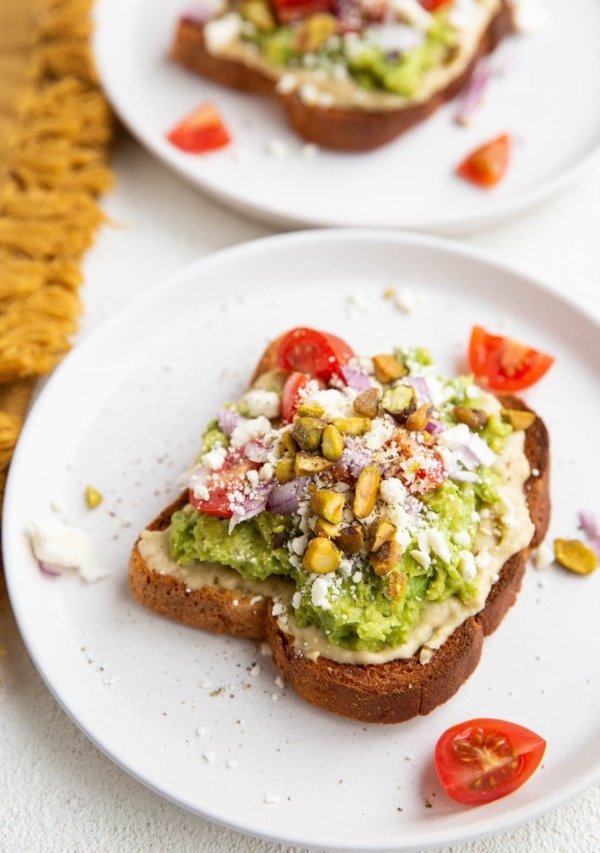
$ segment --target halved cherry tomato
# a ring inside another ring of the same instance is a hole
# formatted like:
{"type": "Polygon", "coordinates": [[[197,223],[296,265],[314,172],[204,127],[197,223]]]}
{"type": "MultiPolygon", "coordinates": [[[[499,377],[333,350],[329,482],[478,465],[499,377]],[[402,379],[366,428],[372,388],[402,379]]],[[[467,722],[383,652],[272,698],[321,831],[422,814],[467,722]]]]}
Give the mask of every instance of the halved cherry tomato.
{"type": "Polygon", "coordinates": [[[484,804],[511,794],[528,780],[540,764],[546,748],[546,741],[534,732],[517,724],[495,719],[481,718],[467,721],[449,728],[439,739],[435,747],[434,762],[438,776],[447,794],[453,799],[463,804],[476,805],[484,804]]]}
{"type": "Polygon", "coordinates": [[[428,11],[434,11],[438,8],[442,6],[447,4],[450,0],[420,0],[421,5],[428,11]]]}
{"type": "Polygon", "coordinates": [[[287,422],[291,422],[294,418],[299,402],[301,392],[308,384],[310,378],[306,373],[294,372],[287,379],[282,392],[281,411],[282,418],[287,422]]]}
{"type": "Polygon", "coordinates": [[[343,379],[343,366],[354,357],[354,352],[343,340],[331,334],[318,331],[310,328],[298,327],[285,334],[280,342],[277,353],[277,366],[289,370],[308,374],[326,382],[335,376],[343,379]]]}
{"type": "Polygon", "coordinates": [[[190,503],[200,511],[209,515],[224,518],[231,518],[233,514],[230,503],[235,502],[234,494],[246,482],[246,474],[251,470],[258,470],[261,464],[253,462],[238,451],[230,453],[226,456],[222,467],[210,475],[206,484],[209,494],[208,499],[202,500],[196,497],[191,489],[189,495],[190,503]]]}
{"type": "Polygon", "coordinates": [[[503,177],[509,164],[511,149],[511,137],[507,134],[503,134],[482,145],[466,157],[457,167],[457,174],[468,181],[482,187],[488,188],[497,185],[503,177]]]}
{"type": "Polygon", "coordinates": [[[216,150],[225,146],[231,141],[231,137],[221,117],[212,103],[205,102],[187,116],[168,133],[167,139],[178,148],[189,153],[205,153],[216,150]]]}
{"type": "Polygon", "coordinates": [[[333,0],[271,0],[273,9],[279,22],[286,23],[308,17],[308,16],[323,12],[333,12],[333,0]]]}
{"type": "Polygon", "coordinates": [[[477,379],[481,380],[492,390],[509,392],[522,390],[529,387],[539,380],[549,369],[554,362],[553,357],[507,337],[491,334],[481,327],[475,326],[472,330],[469,346],[469,364],[477,379]]]}

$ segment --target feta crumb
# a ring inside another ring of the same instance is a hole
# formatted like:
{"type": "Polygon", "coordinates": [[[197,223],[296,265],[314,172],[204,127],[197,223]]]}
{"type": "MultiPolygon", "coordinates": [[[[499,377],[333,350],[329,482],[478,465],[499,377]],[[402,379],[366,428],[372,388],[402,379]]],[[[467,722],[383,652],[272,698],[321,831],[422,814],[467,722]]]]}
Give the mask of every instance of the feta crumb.
{"type": "Polygon", "coordinates": [[[263,801],[265,804],[272,805],[276,805],[280,803],[281,799],[280,797],[274,794],[265,794],[263,801]]]}
{"type": "Polygon", "coordinates": [[[215,54],[220,52],[239,36],[241,30],[242,20],[241,16],[235,13],[230,13],[220,18],[208,22],[203,29],[204,42],[208,51],[215,54]]]}
{"type": "Polygon", "coordinates": [[[318,577],[313,582],[311,588],[311,600],[314,606],[326,610],[330,609],[330,605],[327,596],[329,585],[327,578],[323,577],[318,577]]]}
{"type": "Polygon", "coordinates": [[[256,417],[263,415],[269,418],[273,418],[278,416],[280,412],[280,397],[276,392],[257,388],[249,391],[244,394],[242,398],[241,403],[246,406],[251,417],[256,417]]]}
{"type": "Polygon", "coordinates": [[[31,545],[34,555],[40,564],[59,574],[67,572],[79,572],[81,577],[90,582],[109,575],[106,571],[93,568],[89,564],[89,550],[87,534],[83,530],[57,522],[56,521],[32,524],[29,533],[31,545]]]}
{"type": "Polygon", "coordinates": [[[297,609],[301,604],[302,600],[302,596],[300,592],[296,591],[293,596],[292,599],[292,605],[294,609],[297,609]]]}
{"type": "Polygon", "coordinates": [[[253,677],[257,677],[260,675],[261,669],[260,665],[258,664],[253,664],[248,670],[248,674],[253,677]]]}
{"type": "Polygon", "coordinates": [[[383,501],[387,504],[401,504],[405,501],[407,494],[406,488],[399,478],[390,477],[381,481],[380,488],[380,495],[383,501]]]}
{"type": "Polygon", "coordinates": [[[429,554],[421,550],[414,549],[410,551],[410,554],[413,558],[418,563],[425,569],[429,568],[431,561],[429,554]]]}
{"type": "Polygon", "coordinates": [[[277,137],[273,137],[267,142],[266,147],[267,153],[272,157],[279,160],[283,159],[287,156],[288,148],[284,141],[277,137]]]}
{"type": "Polygon", "coordinates": [[[319,153],[319,149],[316,145],[311,143],[307,143],[302,146],[301,151],[301,155],[303,159],[310,160],[314,160],[319,153]]]}
{"type": "Polygon", "coordinates": [[[418,304],[418,299],[416,294],[408,288],[403,287],[394,292],[394,303],[402,312],[409,314],[415,310],[418,304]]]}
{"type": "Polygon", "coordinates": [[[533,563],[536,569],[544,569],[550,566],[554,561],[554,552],[551,546],[543,542],[535,551],[533,555],[533,563]]]}
{"type": "Polygon", "coordinates": [[[253,439],[259,438],[265,435],[271,431],[271,424],[268,418],[263,415],[254,418],[248,419],[237,425],[234,429],[230,437],[230,446],[235,447],[240,447],[246,444],[253,439]]]}
{"type": "Polygon", "coordinates": [[[474,556],[470,551],[464,550],[459,553],[459,569],[465,581],[470,582],[475,578],[477,571],[476,561],[474,556]]]}
{"type": "Polygon", "coordinates": [[[466,530],[462,530],[457,532],[453,535],[453,539],[456,544],[463,547],[466,547],[470,545],[470,537],[466,530]]]}
{"type": "Polygon", "coordinates": [[[202,456],[202,463],[212,470],[218,470],[222,468],[227,454],[226,448],[218,445],[202,456]]]}
{"type": "Polygon", "coordinates": [[[428,539],[431,549],[444,563],[448,564],[451,560],[451,556],[449,548],[444,535],[438,530],[434,528],[430,528],[428,532],[428,539]]]}
{"type": "Polygon", "coordinates": [[[316,106],[319,104],[320,94],[319,89],[314,84],[306,83],[302,85],[299,93],[302,101],[310,106],[316,106]]]}
{"type": "Polygon", "coordinates": [[[226,766],[227,768],[232,769],[237,767],[238,766],[238,762],[234,760],[231,759],[227,761],[226,766]]]}
{"type": "Polygon", "coordinates": [[[295,75],[289,72],[283,74],[276,86],[276,92],[279,94],[289,94],[295,90],[297,86],[297,79],[295,75]]]}
{"type": "Polygon", "coordinates": [[[215,761],[216,755],[214,751],[210,750],[207,750],[203,755],[204,760],[208,763],[211,763],[215,761]]]}
{"type": "Polygon", "coordinates": [[[277,602],[273,604],[272,611],[273,616],[280,616],[286,612],[286,605],[281,602],[277,602]]]}

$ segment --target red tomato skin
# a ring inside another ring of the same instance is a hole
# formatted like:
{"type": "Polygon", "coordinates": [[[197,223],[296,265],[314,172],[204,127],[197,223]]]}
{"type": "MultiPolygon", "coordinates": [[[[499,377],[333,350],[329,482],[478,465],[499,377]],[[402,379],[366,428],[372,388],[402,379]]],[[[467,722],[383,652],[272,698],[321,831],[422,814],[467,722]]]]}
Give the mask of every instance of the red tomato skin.
{"type": "Polygon", "coordinates": [[[205,514],[222,518],[231,518],[233,513],[230,507],[230,494],[244,479],[247,472],[252,469],[256,470],[261,466],[244,457],[240,451],[227,454],[222,467],[211,474],[206,485],[209,492],[209,498],[205,500],[200,499],[195,496],[191,488],[189,492],[190,503],[197,509],[205,514]]]}
{"type": "Polygon", "coordinates": [[[542,378],[554,363],[554,357],[506,337],[492,334],[479,326],[474,326],[471,333],[468,353],[469,365],[476,378],[484,383],[490,390],[510,392],[521,391],[530,387],[542,378]]]}
{"type": "Polygon", "coordinates": [[[302,391],[308,384],[310,380],[310,376],[305,373],[298,372],[294,372],[287,379],[283,389],[281,405],[281,416],[287,422],[293,421],[299,402],[299,398],[302,391]]]}
{"type": "Polygon", "coordinates": [[[197,154],[206,153],[219,149],[230,143],[231,137],[223,121],[213,104],[209,102],[205,102],[185,117],[167,134],[167,138],[171,143],[184,152],[197,154]]]}
{"type": "Polygon", "coordinates": [[[511,137],[507,134],[502,134],[479,147],[468,155],[457,167],[456,172],[462,178],[480,187],[491,188],[495,186],[501,181],[505,174],[509,164],[512,146],[511,137]]]}
{"type": "Polygon", "coordinates": [[[305,327],[297,327],[284,335],[280,341],[276,356],[277,366],[291,371],[305,373],[327,382],[335,376],[343,379],[343,366],[349,362],[355,355],[352,349],[341,339],[334,335],[305,327]]]}
{"type": "Polygon", "coordinates": [[[333,11],[333,4],[332,0],[272,0],[272,5],[279,23],[288,23],[295,20],[299,20],[318,13],[333,11]]]}
{"type": "Polygon", "coordinates": [[[426,10],[431,12],[447,4],[450,0],[420,0],[420,3],[426,10]]]}
{"type": "Polygon", "coordinates": [[[476,718],[450,727],[440,737],[434,750],[434,763],[438,777],[448,796],[461,804],[470,805],[482,805],[507,796],[515,791],[528,781],[540,764],[546,750],[546,741],[533,731],[517,724],[492,718],[476,718]],[[482,764],[475,759],[478,748],[487,759],[486,749],[501,752],[502,762],[493,767],[483,769],[482,764]],[[478,740],[480,734],[484,737],[484,745],[478,740]]]}

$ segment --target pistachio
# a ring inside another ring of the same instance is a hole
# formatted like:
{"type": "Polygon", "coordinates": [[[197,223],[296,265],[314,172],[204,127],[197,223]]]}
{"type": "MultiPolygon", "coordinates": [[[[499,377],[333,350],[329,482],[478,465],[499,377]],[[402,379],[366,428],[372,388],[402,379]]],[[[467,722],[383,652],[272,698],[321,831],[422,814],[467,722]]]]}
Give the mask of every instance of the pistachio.
{"type": "Polygon", "coordinates": [[[322,537],[317,537],[310,541],[308,547],[303,556],[303,566],[308,572],[329,573],[334,572],[338,567],[341,561],[342,554],[330,539],[322,537]]]}
{"type": "Polygon", "coordinates": [[[323,489],[319,489],[312,494],[310,500],[310,510],[320,517],[333,524],[339,524],[342,519],[342,515],[344,507],[344,497],[341,493],[323,489]]]}
{"type": "Polygon", "coordinates": [[[378,388],[371,388],[359,393],[355,399],[353,405],[354,410],[357,414],[368,418],[373,419],[377,416],[379,408],[380,392],[378,388]]]}
{"type": "Polygon", "coordinates": [[[483,428],[486,424],[488,420],[488,415],[483,409],[477,409],[464,405],[456,405],[453,409],[453,413],[457,421],[460,423],[466,424],[469,428],[475,430],[483,428]]]}
{"type": "Polygon", "coordinates": [[[326,425],[325,421],[319,418],[309,417],[300,417],[295,419],[292,429],[292,434],[300,449],[306,451],[314,451],[320,448],[321,438],[326,425]]]}
{"type": "Polygon", "coordinates": [[[277,480],[282,483],[288,482],[296,476],[295,473],[294,458],[287,457],[279,460],[275,467],[275,475],[277,480]]]}
{"type": "Polygon", "coordinates": [[[406,375],[408,371],[404,365],[394,356],[389,354],[381,354],[373,357],[373,362],[376,379],[383,384],[396,380],[406,375]]]}
{"type": "Polygon", "coordinates": [[[274,30],[276,26],[276,22],[269,6],[264,0],[245,0],[241,5],[241,13],[244,18],[252,23],[262,32],[269,32],[274,30]]]}
{"type": "Polygon", "coordinates": [[[394,417],[397,421],[404,422],[417,408],[417,397],[415,389],[411,385],[399,384],[385,390],[382,400],[382,405],[383,409],[394,417]]]}
{"type": "Polygon", "coordinates": [[[406,418],[405,427],[410,431],[423,431],[431,419],[434,409],[433,405],[427,403],[420,406],[406,418]]]}
{"type": "Polygon", "coordinates": [[[294,476],[300,476],[311,475],[316,473],[320,473],[331,467],[332,462],[319,455],[302,452],[299,452],[294,459],[294,476]]]}
{"type": "Polygon", "coordinates": [[[370,550],[374,552],[378,551],[384,543],[390,539],[395,533],[397,529],[393,523],[386,519],[380,519],[373,525],[373,529],[370,533],[370,550]]]}
{"type": "Polygon", "coordinates": [[[593,572],[598,568],[599,560],[595,552],[586,544],[578,540],[573,540],[557,539],[554,543],[554,549],[556,560],[563,566],[571,571],[583,575],[587,575],[593,572]]]}
{"type": "Polygon", "coordinates": [[[103,499],[102,494],[92,486],[88,486],[85,491],[85,499],[87,506],[91,509],[95,508],[100,505],[103,499]]]}
{"type": "Polygon", "coordinates": [[[252,388],[271,391],[281,394],[284,386],[290,375],[289,371],[282,368],[274,368],[261,374],[252,384],[252,388]]]}
{"type": "Polygon", "coordinates": [[[339,430],[332,424],[328,424],[324,429],[321,442],[321,452],[328,460],[335,461],[341,458],[344,448],[344,443],[343,438],[339,430]]]}
{"type": "Polygon", "coordinates": [[[314,526],[314,530],[317,535],[337,540],[340,530],[339,524],[333,524],[320,517],[317,518],[314,526]]]}
{"type": "Polygon", "coordinates": [[[405,594],[408,580],[407,575],[403,572],[393,568],[389,573],[386,574],[386,581],[384,589],[384,594],[388,599],[397,601],[402,600],[405,594]]]}
{"type": "Polygon", "coordinates": [[[320,418],[324,415],[325,411],[324,407],[320,404],[316,402],[308,402],[299,404],[296,410],[296,417],[303,417],[320,418]]]}
{"type": "Polygon", "coordinates": [[[298,450],[298,445],[293,437],[292,430],[289,429],[284,431],[280,438],[279,445],[282,454],[294,456],[298,450]]]}
{"type": "Polygon", "coordinates": [[[310,53],[315,52],[325,44],[329,38],[336,34],[338,27],[338,23],[336,17],[330,14],[324,12],[315,14],[303,20],[296,29],[293,39],[293,48],[299,52],[310,53]]]}
{"type": "Polygon", "coordinates": [[[336,418],[333,420],[333,424],[342,435],[351,435],[355,436],[362,435],[369,431],[372,425],[370,417],[347,417],[345,418],[336,418]]]}
{"type": "Polygon", "coordinates": [[[374,508],[378,498],[381,476],[378,468],[373,465],[365,467],[361,472],[356,483],[353,507],[354,515],[358,518],[364,518],[370,514],[374,508]]]}
{"type": "Polygon", "coordinates": [[[345,552],[350,554],[359,553],[363,547],[364,537],[362,526],[353,524],[342,527],[335,538],[336,544],[345,552]]]}
{"type": "Polygon", "coordinates": [[[402,549],[400,543],[395,539],[390,539],[382,544],[378,551],[370,555],[370,562],[375,573],[381,576],[386,575],[393,569],[400,560],[402,553],[402,549]]]}
{"type": "Polygon", "coordinates": [[[527,410],[509,409],[502,409],[501,415],[503,420],[511,425],[516,430],[527,430],[534,422],[536,418],[535,413],[527,410]]]}

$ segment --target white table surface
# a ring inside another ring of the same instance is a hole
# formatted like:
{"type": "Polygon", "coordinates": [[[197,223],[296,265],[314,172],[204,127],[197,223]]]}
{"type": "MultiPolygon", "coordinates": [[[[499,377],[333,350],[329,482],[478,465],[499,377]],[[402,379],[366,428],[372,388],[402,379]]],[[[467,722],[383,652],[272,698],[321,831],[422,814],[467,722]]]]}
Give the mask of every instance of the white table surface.
{"type": "MultiPolygon", "coordinates": [[[[135,851],[246,851],[268,853],[292,849],[237,834],[188,813],[150,791],[124,773],[90,743],[57,704],[33,666],[20,637],[8,604],[0,604],[0,852],[24,851],[95,851],[127,853],[135,851]]],[[[86,335],[124,304],[187,263],[216,250],[276,232],[274,228],[245,219],[214,204],[155,162],[138,144],[122,132],[113,159],[119,184],[104,206],[114,224],[104,229],[87,259],[81,337],[86,335]]],[[[600,319],[600,164],[598,160],[577,184],[517,220],[460,238],[466,243],[482,248],[572,297],[600,319]]],[[[600,851],[600,789],[598,785],[540,819],[499,835],[444,849],[442,853],[518,853],[590,853],[600,851]]]]}

